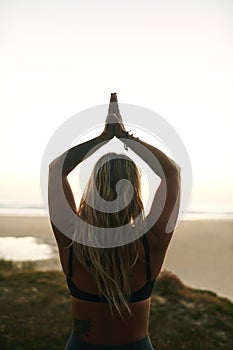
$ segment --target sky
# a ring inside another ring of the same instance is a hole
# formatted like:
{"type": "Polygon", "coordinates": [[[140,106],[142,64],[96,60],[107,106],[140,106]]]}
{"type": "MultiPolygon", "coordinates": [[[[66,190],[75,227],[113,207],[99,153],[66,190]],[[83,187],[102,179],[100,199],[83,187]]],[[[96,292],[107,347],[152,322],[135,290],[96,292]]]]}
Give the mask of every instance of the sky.
{"type": "Polygon", "coordinates": [[[80,112],[97,105],[108,104],[111,92],[117,92],[119,102],[138,105],[156,112],[172,126],[182,139],[191,160],[193,176],[192,196],[190,206],[194,210],[203,209],[222,211],[226,210],[233,211],[233,45],[233,2],[229,0],[215,1],[202,0],[118,1],[63,1],[59,0],[25,1],[0,1],[0,54],[1,132],[0,145],[1,149],[0,200],[41,200],[40,185],[40,168],[44,151],[52,135],[65,121],[80,112]]]}

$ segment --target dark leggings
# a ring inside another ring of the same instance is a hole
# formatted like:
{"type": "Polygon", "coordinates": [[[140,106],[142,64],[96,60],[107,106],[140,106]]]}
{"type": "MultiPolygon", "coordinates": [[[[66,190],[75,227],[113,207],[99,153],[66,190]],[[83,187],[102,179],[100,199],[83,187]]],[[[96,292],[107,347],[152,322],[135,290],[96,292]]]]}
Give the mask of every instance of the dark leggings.
{"type": "Polygon", "coordinates": [[[99,345],[94,345],[78,339],[74,333],[72,333],[65,348],[65,350],[154,350],[149,335],[142,339],[138,341],[124,345],[103,346],[99,345]]]}

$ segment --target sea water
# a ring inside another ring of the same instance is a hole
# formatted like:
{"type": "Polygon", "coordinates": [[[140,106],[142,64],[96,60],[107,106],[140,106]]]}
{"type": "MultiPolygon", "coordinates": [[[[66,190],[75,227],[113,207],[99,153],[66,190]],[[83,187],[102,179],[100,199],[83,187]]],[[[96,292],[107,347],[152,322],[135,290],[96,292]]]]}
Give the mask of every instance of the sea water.
{"type": "Polygon", "coordinates": [[[23,237],[6,236],[4,237],[0,237],[0,259],[10,260],[15,261],[26,261],[30,260],[31,261],[42,260],[46,259],[53,258],[54,254],[54,250],[52,245],[47,244],[38,242],[36,238],[31,236],[23,237]]]}

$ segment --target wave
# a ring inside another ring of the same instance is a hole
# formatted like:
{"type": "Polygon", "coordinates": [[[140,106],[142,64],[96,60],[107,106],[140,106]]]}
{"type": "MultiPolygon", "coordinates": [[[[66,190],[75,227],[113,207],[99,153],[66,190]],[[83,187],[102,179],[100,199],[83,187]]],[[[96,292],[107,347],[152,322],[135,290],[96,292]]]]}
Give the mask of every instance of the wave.
{"type": "Polygon", "coordinates": [[[181,215],[182,220],[191,220],[189,221],[196,220],[233,220],[233,212],[229,211],[222,212],[214,211],[199,211],[195,210],[197,211],[188,211],[185,213],[181,213],[180,217],[181,215]]]}
{"type": "MultiPolygon", "coordinates": [[[[0,215],[23,216],[46,216],[48,215],[47,211],[41,202],[30,201],[14,200],[7,200],[1,201],[0,199],[0,215]]],[[[233,212],[229,210],[230,211],[222,211],[200,210],[191,210],[186,212],[180,212],[179,217],[182,220],[206,220],[210,219],[221,220],[221,219],[228,220],[233,220],[233,212]]]]}
{"type": "Polygon", "coordinates": [[[14,200],[7,200],[1,201],[0,199],[0,215],[19,216],[46,216],[47,214],[45,209],[41,202],[30,201],[14,200]]]}

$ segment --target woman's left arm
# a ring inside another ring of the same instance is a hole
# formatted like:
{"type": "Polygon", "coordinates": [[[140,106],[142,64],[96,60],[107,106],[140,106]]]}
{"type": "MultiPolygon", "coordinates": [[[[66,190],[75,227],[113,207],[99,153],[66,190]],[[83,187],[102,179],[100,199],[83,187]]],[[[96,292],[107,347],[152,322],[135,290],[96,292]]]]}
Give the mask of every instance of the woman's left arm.
{"type": "Polygon", "coordinates": [[[49,210],[50,214],[50,219],[51,223],[58,245],[65,246],[70,243],[70,239],[59,230],[52,221],[51,217],[60,217],[64,216],[62,201],[63,196],[59,193],[58,189],[62,187],[60,185],[62,182],[62,186],[65,196],[70,207],[76,215],[76,206],[73,194],[67,178],[68,174],[79,164],[83,161],[85,157],[87,158],[114,137],[112,125],[107,125],[104,130],[102,134],[90,140],[78,145],[73,147],[59,156],[50,163],[49,168],[48,196],[49,210]]]}

